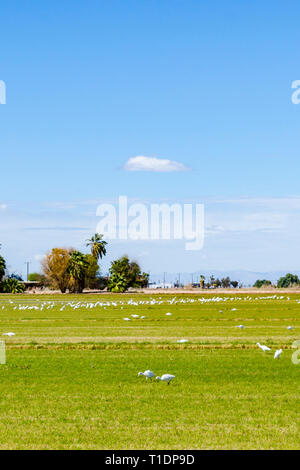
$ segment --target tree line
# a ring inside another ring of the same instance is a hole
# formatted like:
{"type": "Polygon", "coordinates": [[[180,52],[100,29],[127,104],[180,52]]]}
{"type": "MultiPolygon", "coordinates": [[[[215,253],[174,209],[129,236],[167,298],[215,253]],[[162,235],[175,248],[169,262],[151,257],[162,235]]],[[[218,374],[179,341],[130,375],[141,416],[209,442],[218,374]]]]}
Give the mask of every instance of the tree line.
{"type": "Polygon", "coordinates": [[[263,279],[264,280],[256,280],[256,281],[253,286],[254,287],[258,288],[271,286],[279,288],[281,288],[296,287],[300,285],[300,280],[298,276],[294,274],[288,273],[284,276],[280,277],[278,281],[273,285],[271,281],[263,279]]]}
{"type": "MultiPolygon", "coordinates": [[[[141,271],[139,264],[135,261],[131,261],[127,255],[112,261],[108,276],[102,276],[98,263],[106,254],[107,241],[103,240],[103,235],[97,233],[86,241],[86,247],[90,248],[90,253],[86,254],[72,248],[66,248],[56,247],[46,254],[41,263],[42,273],[30,273],[27,280],[38,282],[40,286],[47,287],[54,290],[59,290],[63,293],[80,293],[85,289],[105,289],[112,292],[124,292],[130,288],[149,287],[149,274],[141,271]]],[[[21,277],[16,274],[6,275],[7,268],[5,259],[0,255],[0,292],[9,293],[22,293],[25,287],[21,277]]],[[[270,280],[258,279],[252,287],[258,288],[271,286],[279,288],[296,287],[300,285],[300,281],[297,275],[289,273],[279,279],[276,284],[272,284],[270,280]]],[[[203,288],[236,288],[242,285],[237,281],[232,281],[229,276],[216,280],[212,274],[207,280],[201,274],[199,284],[193,284],[203,288]]]]}
{"type": "Polygon", "coordinates": [[[234,288],[241,287],[241,284],[237,281],[232,281],[229,276],[220,279],[216,278],[212,275],[206,280],[205,276],[201,274],[200,278],[199,287],[203,289],[208,288],[228,288],[232,287],[234,288]]]}
{"type": "MultiPolygon", "coordinates": [[[[28,277],[28,281],[34,281],[43,287],[47,287],[54,290],[59,290],[63,293],[67,292],[72,293],[81,293],[85,288],[92,289],[106,289],[112,292],[124,292],[131,287],[147,287],[149,282],[149,274],[141,271],[139,264],[135,261],[131,261],[127,255],[113,261],[110,267],[108,276],[102,276],[99,267],[99,262],[106,254],[106,248],[107,242],[103,239],[103,235],[97,233],[86,241],[86,246],[90,248],[90,253],[86,254],[72,248],[55,247],[45,255],[41,263],[41,269],[42,273],[30,273],[28,277]]],[[[0,254],[0,292],[20,293],[24,291],[25,287],[20,276],[13,274],[9,276],[6,275],[6,262],[0,254]]]]}

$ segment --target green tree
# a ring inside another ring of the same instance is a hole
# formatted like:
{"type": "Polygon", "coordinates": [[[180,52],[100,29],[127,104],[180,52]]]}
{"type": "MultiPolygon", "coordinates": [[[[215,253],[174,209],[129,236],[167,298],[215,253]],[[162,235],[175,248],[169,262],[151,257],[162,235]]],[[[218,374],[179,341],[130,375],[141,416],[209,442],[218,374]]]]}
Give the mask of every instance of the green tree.
{"type": "Polygon", "coordinates": [[[277,283],[277,287],[280,288],[285,288],[289,287],[293,285],[299,285],[300,283],[298,276],[290,273],[289,273],[282,277],[280,278],[277,283]]]}
{"type": "Polygon", "coordinates": [[[225,277],[227,278],[222,278],[221,281],[222,287],[225,288],[230,288],[231,281],[229,276],[225,277]]]}
{"type": "Polygon", "coordinates": [[[85,255],[87,263],[87,266],[85,274],[85,287],[91,289],[96,288],[98,284],[99,276],[98,278],[99,271],[99,267],[97,261],[97,260],[92,254],[89,254],[85,255]]]}
{"type": "Polygon", "coordinates": [[[122,275],[120,273],[114,272],[109,279],[108,286],[108,290],[112,292],[120,293],[124,292],[128,289],[129,285],[128,284],[128,280],[122,275]]]}
{"type": "Polygon", "coordinates": [[[138,263],[134,261],[130,261],[127,254],[111,263],[110,272],[110,281],[108,285],[108,289],[112,290],[114,283],[119,283],[126,290],[130,287],[140,287],[145,284],[145,280],[148,285],[148,277],[146,280],[147,274],[142,272],[138,263]]]}
{"type": "Polygon", "coordinates": [[[264,286],[269,286],[271,285],[271,281],[269,280],[264,280],[266,279],[261,280],[257,279],[253,286],[253,287],[258,288],[260,288],[264,286]]]}
{"type": "Polygon", "coordinates": [[[86,272],[88,267],[88,260],[84,254],[76,250],[71,251],[68,265],[67,271],[70,277],[69,282],[69,289],[73,292],[80,293],[84,290],[86,272]]]}
{"type": "Polygon", "coordinates": [[[102,259],[102,257],[106,255],[106,248],[107,242],[103,240],[103,235],[98,233],[97,233],[89,239],[88,238],[86,246],[91,247],[91,253],[97,261],[99,258],[102,259]]]}
{"type": "Polygon", "coordinates": [[[141,288],[145,288],[148,287],[149,283],[149,273],[142,272],[140,276],[139,277],[138,282],[141,288]]]}
{"type": "Polygon", "coordinates": [[[33,273],[29,273],[28,276],[28,281],[38,282],[42,285],[46,285],[46,280],[45,276],[39,273],[35,273],[35,272],[33,273]]]}
{"type": "Polygon", "coordinates": [[[204,275],[200,275],[200,287],[202,290],[205,286],[205,277],[204,275]]]}
{"type": "Polygon", "coordinates": [[[6,263],[3,257],[0,254],[0,282],[1,282],[3,277],[5,274],[6,267],[6,263]]]}

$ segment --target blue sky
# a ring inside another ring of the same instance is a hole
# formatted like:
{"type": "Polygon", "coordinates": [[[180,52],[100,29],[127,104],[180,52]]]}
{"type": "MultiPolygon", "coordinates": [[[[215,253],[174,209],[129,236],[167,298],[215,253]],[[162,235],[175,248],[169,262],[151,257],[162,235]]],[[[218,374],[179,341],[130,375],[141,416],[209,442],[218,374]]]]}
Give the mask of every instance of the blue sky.
{"type": "Polygon", "coordinates": [[[295,1],[243,1],[155,0],[19,1],[1,2],[1,30],[0,79],[6,82],[8,103],[0,106],[1,169],[0,222],[2,249],[12,270],[24,271],[24,261],[31,260],[33,268],[38,269],[38,257],[54,245],[71,245],[83,249],[85,238],[94,231],[96,206],[99,202],[117,199],[120,194],[143,201],[192,201],[205,203],[207,232],[204,249],[196,254],[187,254],[180,244],[128,243],[113,242],[104,269],[114,257],[126,252],[138,258],[145,270],[161,271],[162,254],[166,271],[239,268],[266,271],[273,269],[297,269],[300,265],[298,226],[300,105],[291,104],[292,82],[300,78],[298,45],[300,4],[295,1]],[[126,161],[139,155],[171,160],[188,167],[190,171],[126,171],[126,161]]]}

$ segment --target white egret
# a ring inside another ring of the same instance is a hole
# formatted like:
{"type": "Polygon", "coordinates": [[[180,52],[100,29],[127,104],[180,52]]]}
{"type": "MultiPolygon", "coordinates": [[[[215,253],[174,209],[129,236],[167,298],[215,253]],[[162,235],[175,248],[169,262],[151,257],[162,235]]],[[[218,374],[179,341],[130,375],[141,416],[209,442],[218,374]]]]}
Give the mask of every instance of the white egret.
{"type": "Polygon", "coordinates": [[[287,329],[289,330],[293,330],[293,327],[292,326],[288,326],[287,329]]]}
{"type": "Polygon", "coordinates": [[[274,355],[274,359],[278,359],[282,353],[282,349],[279,349],[278,351],[277,349],[274,355]]]}
{"type": "Polygon", "coordinates": [[[146,377],[147,380],[149,378],[150,379],[154,377],[155,375],[151,370],[147,370],[144,372],[140,372],[139,371],[138,376],[141,376],[142,375],[146,377]]]}
{"type": "Polygon", "coordinates": [[[127,318],[123,318],[123,320],[127,321],[131,321],[131,319],[126,317],[127,318]]]}
{"type": "Polygon", "coordinates": [[[178,343],[186,343],[190,340],[185,339],[181,339],[176,342],[178,343]]]}
{"type": "Polygon", "coordinates": [[[161,377],[157,376],[155,380],[166,381],[168,384],[169,386],[170,381],[174,379],[175,377],[174,375],[168,374],[163,374],[161,377]]]}
{"type": "Polygon", "coordinates": [[[173,314],[169,312],[165,314],[168,316],[171,316],[173,314]]]}
{"type": "Polygon", "coordinates": [[[266,346],[267,345],[262,345],[258,342],[256,343],[259,347],[259,348],[263,350],[264,352],[269,351],[272,349],[266,346]]]}
{"type": "Polygon", "coordinates": [[[244,325],[239,325],[235,327],[242,329],[244,328],[244,325]]]}
{"type": "Polygon", "coordinates": [[[12,332],[6,332],[8,333],[3,333],[3,335],[9,336],[13,336],[16,334],[12,332]]]}

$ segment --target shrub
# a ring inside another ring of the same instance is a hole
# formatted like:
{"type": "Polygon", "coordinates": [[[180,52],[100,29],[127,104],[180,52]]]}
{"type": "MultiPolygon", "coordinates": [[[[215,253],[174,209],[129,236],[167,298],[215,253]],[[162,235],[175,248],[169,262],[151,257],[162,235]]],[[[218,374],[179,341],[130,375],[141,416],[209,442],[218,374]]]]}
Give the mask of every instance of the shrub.
{"type": "Polygon", "coordinates": [[[262,279],[264,280],[256,280],[256,281],[253,286],[253,287],[258,288],[260,288],[264,286],[269,286],[271,285],[271,281],[270,280],[266,280],[262,279]]]}
{"type": "Polygon", "coordinates": [[[289,287],[293,285],[299,285],[300,283],[298,276],[290,273],[289,273],[285,276],[280,278],[277,283],[277,287],[280,288],[285,288],[289,287]]]}
{"type": "Polygon", "coordinates": [[[113,273],[110,278],[108,284],[108,290],[112,292],[121,293],[125,292],[128,288],[128,283],[124,276],[118,273],[113,273]]]}
{"type": "Polygon", "coordinates": [[[146,287],[149,282],[149,275],[146,273],[142,273],[139,265],[137,262],[129,260],[128,256],[124,256],[116,260],[111,263],[110,272],[110,279],[108,285],[108,290],[115,292],[123,292],[130,287],[146,287]]]}
{"type": "Polygon", "coordinates": [[[14,294],[23,293],[25,289],[25,288],[24,284],[20,281],[14,278],[6,278],[2,283],[2,291],[5,293],[10,293],[14,294]]]}

